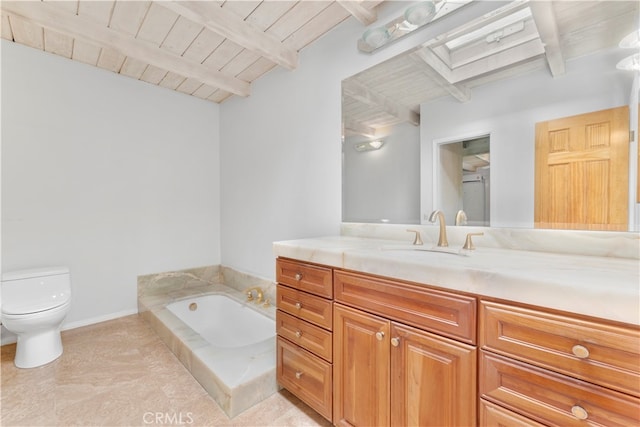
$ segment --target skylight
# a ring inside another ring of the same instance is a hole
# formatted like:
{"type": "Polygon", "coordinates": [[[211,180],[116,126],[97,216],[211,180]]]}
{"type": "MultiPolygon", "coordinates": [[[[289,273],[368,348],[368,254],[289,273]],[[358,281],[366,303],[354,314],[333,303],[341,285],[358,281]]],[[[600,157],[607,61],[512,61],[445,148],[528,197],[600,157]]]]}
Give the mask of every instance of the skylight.
{"type": "Polygon", "coordinates": [[[505,30],[510,32],[504,34],[505,36],[514,33],[518,27],[516,24],[531,19],[532,15],[529,7],[527,7],[488,24],[476,30],[452,39],[446,42],[445,45],[449,50],[453,50],[462,46],[490,36],[495,33],[505,30]]]}

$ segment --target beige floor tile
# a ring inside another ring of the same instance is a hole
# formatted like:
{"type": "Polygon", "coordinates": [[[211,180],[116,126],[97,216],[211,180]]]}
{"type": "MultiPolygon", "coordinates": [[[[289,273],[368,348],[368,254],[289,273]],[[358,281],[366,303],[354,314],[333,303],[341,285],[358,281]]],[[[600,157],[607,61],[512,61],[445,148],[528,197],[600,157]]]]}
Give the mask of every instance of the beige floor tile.
{"type": "Polygon", "coordinates": [[[24,370],[14,367],[15,344],[2,346],[1,350],[0,425],[7,427],[16,426],[146,426],[172,425],[195,426],[257,426],[331,426],[328,422],[285,390],[275,394],[231,420],[139,316],[133,315],[98,324],[63,332],[64,353],[59,359],[42,367],[24,370]]]}

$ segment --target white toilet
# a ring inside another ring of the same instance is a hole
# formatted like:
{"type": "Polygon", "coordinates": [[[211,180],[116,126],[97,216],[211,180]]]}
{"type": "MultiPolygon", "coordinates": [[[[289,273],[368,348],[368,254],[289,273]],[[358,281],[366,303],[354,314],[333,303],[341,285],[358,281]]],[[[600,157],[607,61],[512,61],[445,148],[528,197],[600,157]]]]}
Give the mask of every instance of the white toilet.
{"type": "Polygon", "coordinates": [[[9,331],[17,334],[17,345],[14,363],[19,368],[32,368],[46,364],[58,358],[63,352],[60,331],[61,325],[69,310],[71,301],[70,274],[68,268],[64,267],[45,268],[2,273],[1,294],[1,323],[9,331]]]}

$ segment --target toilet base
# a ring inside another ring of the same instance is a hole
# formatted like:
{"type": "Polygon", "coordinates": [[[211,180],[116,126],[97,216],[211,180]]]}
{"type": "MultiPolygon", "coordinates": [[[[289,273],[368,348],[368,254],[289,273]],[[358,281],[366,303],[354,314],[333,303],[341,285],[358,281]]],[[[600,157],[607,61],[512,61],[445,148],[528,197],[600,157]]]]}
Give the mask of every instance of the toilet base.
{"type": "Polygon", "coordinates": [[[17,340],[16,353],[14,361],[15,366],[19,368],[33,368],[44,365],[51,362],[60,357],[63,351],[60,330],[57,329],[46,331],[40,331],[32,333],[28,333],[18,334],[17,340]]]}

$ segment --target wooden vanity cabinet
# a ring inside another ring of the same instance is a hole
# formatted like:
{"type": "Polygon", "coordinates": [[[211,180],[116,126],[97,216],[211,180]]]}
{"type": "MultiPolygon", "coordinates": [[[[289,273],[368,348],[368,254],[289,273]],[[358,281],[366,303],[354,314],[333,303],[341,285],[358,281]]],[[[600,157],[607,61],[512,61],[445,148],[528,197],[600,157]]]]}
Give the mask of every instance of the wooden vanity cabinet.
{"type": "Polygon", "coordinates": [[[278,383],[291,392],[328,420],[332,420],[332,400],[333,314],[333,282],[331,268],[279,258],[276,262],[276,279],[278,283],[276,293],[277,366],[276,371],[278,383]]]}
{"type": "Polygon", "coordinates": [[[460,336],[469,341],[475,340],[475,328],[467,329],[466,318],[473,322],[475,311],[475,298],[445,293],[417,285],[355,273],[335,270],[334,275],[335,296],[334,313],[334,424],[338,426],[476,426],[476,347],[427,331],[441,328],[444,318],[449,319],[447,329],[451,335],[460,336]],[[361,297],[366,300],[365,308],[353,303],[361,297]],[[447,307],[435,307],[442,301],[447,307]],[[429,320],[415,320],[426,315],[429,320]],[[406,320],[412,322],[414,326],[406,325],[406,320]]]}
{"type": "Polygon", "coordinates": [[[638,328],[615,325],[604,321],[574,317],[541,309],[527,308],[502,302],[481,301],[479,316],[479,342],[481,349],[479,368],[480,420],[495,420],[496,408],[502,408],[502,414],[507,413],[535,422],[551,426],[577,426],[590,425],[623,426],[640,425],[640,332],[638,328]]]}
{"type": "Polygon", "coordinates": [[[337,426],[520,426],[525,427],[558,426],[640,426],[640,327],[558,312],[550,309],[481,297],[458,294],[418,284],[281,258],[276,262],[277,293],[277,378],[279,383],[337,426]]]}

